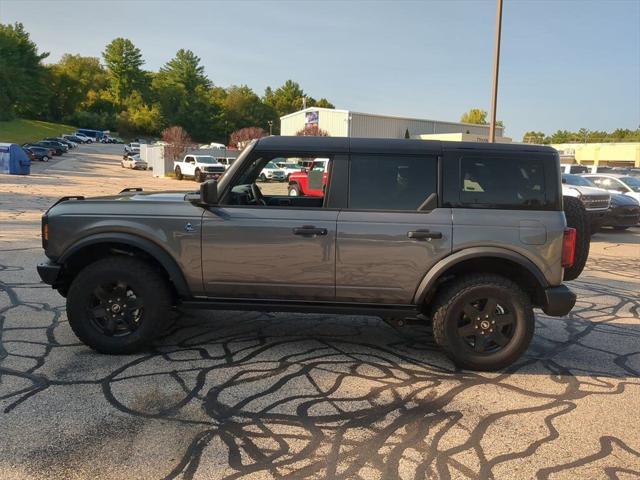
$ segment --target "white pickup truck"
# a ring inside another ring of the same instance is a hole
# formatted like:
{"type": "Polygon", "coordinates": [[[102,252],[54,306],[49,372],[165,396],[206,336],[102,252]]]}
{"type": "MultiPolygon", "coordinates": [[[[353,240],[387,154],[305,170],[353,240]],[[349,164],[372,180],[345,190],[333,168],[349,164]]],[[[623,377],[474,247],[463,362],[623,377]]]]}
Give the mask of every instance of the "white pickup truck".
{"type": "Polygon", "coordinates": [[[174,161],[174,171],[176,179],[181,180],[185,177],[192,177],[198,182],[202,182],[208,179],[217,179],[223,175],[225,171],[225,166],[217,161],[217,159],[210,155],[187,154],[182,161],[174,161]]]}

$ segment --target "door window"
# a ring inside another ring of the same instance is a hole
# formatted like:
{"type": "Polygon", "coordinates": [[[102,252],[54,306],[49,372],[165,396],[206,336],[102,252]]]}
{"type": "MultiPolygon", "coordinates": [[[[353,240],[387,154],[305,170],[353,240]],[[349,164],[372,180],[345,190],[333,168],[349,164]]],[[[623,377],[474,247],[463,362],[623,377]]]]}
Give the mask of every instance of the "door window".
{"type": "Polygon", "coordinates": [[[349,181],[349,208],[367,210],[395,210],[416,211],[432,193],[437,193],[437,157],[424,156],[351,155],[349,181]]]}

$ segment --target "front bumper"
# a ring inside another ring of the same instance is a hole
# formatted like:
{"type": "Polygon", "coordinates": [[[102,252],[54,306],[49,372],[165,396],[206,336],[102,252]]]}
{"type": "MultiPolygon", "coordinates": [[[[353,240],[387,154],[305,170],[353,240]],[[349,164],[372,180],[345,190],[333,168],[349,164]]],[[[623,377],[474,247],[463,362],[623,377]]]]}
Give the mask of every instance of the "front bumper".
{"type": "Polygon", "coordinates": [[[559,317],[566,315],[571,311],[575,304],[577,295],[564,285],[554,287],[550,287],[544,290],[542,309],[547,315],[559,317]]]}
{"type": "Polygon", "coordinates": [[[603,225],[606,226],[612,226],[631,227],[640,224],[640,207],[634,206],[621,206],[612,208],[606,218],[603,225]]]}
{"type": "Polygon", "coordinates": [[[608,210],[587,210],[587,214],[589,219],[592,232],[597,231],[605,222],[608,214],[608,210]]]}
{"type": "Polygon", "coordinates": [[[39,275],[43,282],[50,285],[55,286],[61,275],[62,271],[62,266],[51,261],[47,261],[37,265],[37,270],[39,275]]]}

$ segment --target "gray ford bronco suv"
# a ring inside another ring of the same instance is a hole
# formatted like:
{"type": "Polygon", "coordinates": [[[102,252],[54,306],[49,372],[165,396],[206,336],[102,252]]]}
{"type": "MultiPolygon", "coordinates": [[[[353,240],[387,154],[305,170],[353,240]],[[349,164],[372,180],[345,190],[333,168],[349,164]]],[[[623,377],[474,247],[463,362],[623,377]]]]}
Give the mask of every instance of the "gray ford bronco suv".
{"type": "Polygon", "coordinates": [[[432,322],[434,339],[459,367],[491,371],[512,364],[527,348],[534,332],[534,306],[555,317],[570,312],[577,297],[563,284],[563,269],[572,265],[576,230],[567,229],[562,206],[560,167],[557,151],[547,147],[410,140],[273,136],[252,142],[221,179],[204,182],[197,193],[148,193],[129,188],[112,197],[66,197],[55,203],[42,217],[43,246],[48,260],[37,267],[41,278],[67,298],[68,321],[79,339],[101,353],[130,353],[147,347],[165,327],[172,306],[234,310],[283,311],[377,315],[386,319],[421,318],[432,322]],[[295,162],[328,158],[328,169],[308,169],[309,188],[316,196],[270,195],[255,183],[267,162],[295,162]]]}

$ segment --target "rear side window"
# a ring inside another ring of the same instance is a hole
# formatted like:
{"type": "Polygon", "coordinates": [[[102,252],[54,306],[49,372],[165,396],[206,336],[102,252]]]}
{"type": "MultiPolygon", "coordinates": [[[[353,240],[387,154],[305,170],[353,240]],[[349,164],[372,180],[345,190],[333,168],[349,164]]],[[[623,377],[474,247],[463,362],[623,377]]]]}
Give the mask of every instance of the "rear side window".
{"type": "Polygon", "coordinates": [[[425,156],[389,156],[367,155],[351,155],[349,182],[349,208],[353,209],[376,210],[404,210],[415,211],[427,198],[432,193],[437,192],[437,158],[425,156]]]}
{"type": "Polygon", "coordinates": [[[462,207],[520,209],[534,209],[543,208],[546,204],[544,163],[541,159],[519,158],[463,157],[460,161],[460,202],[462,207]]]}

